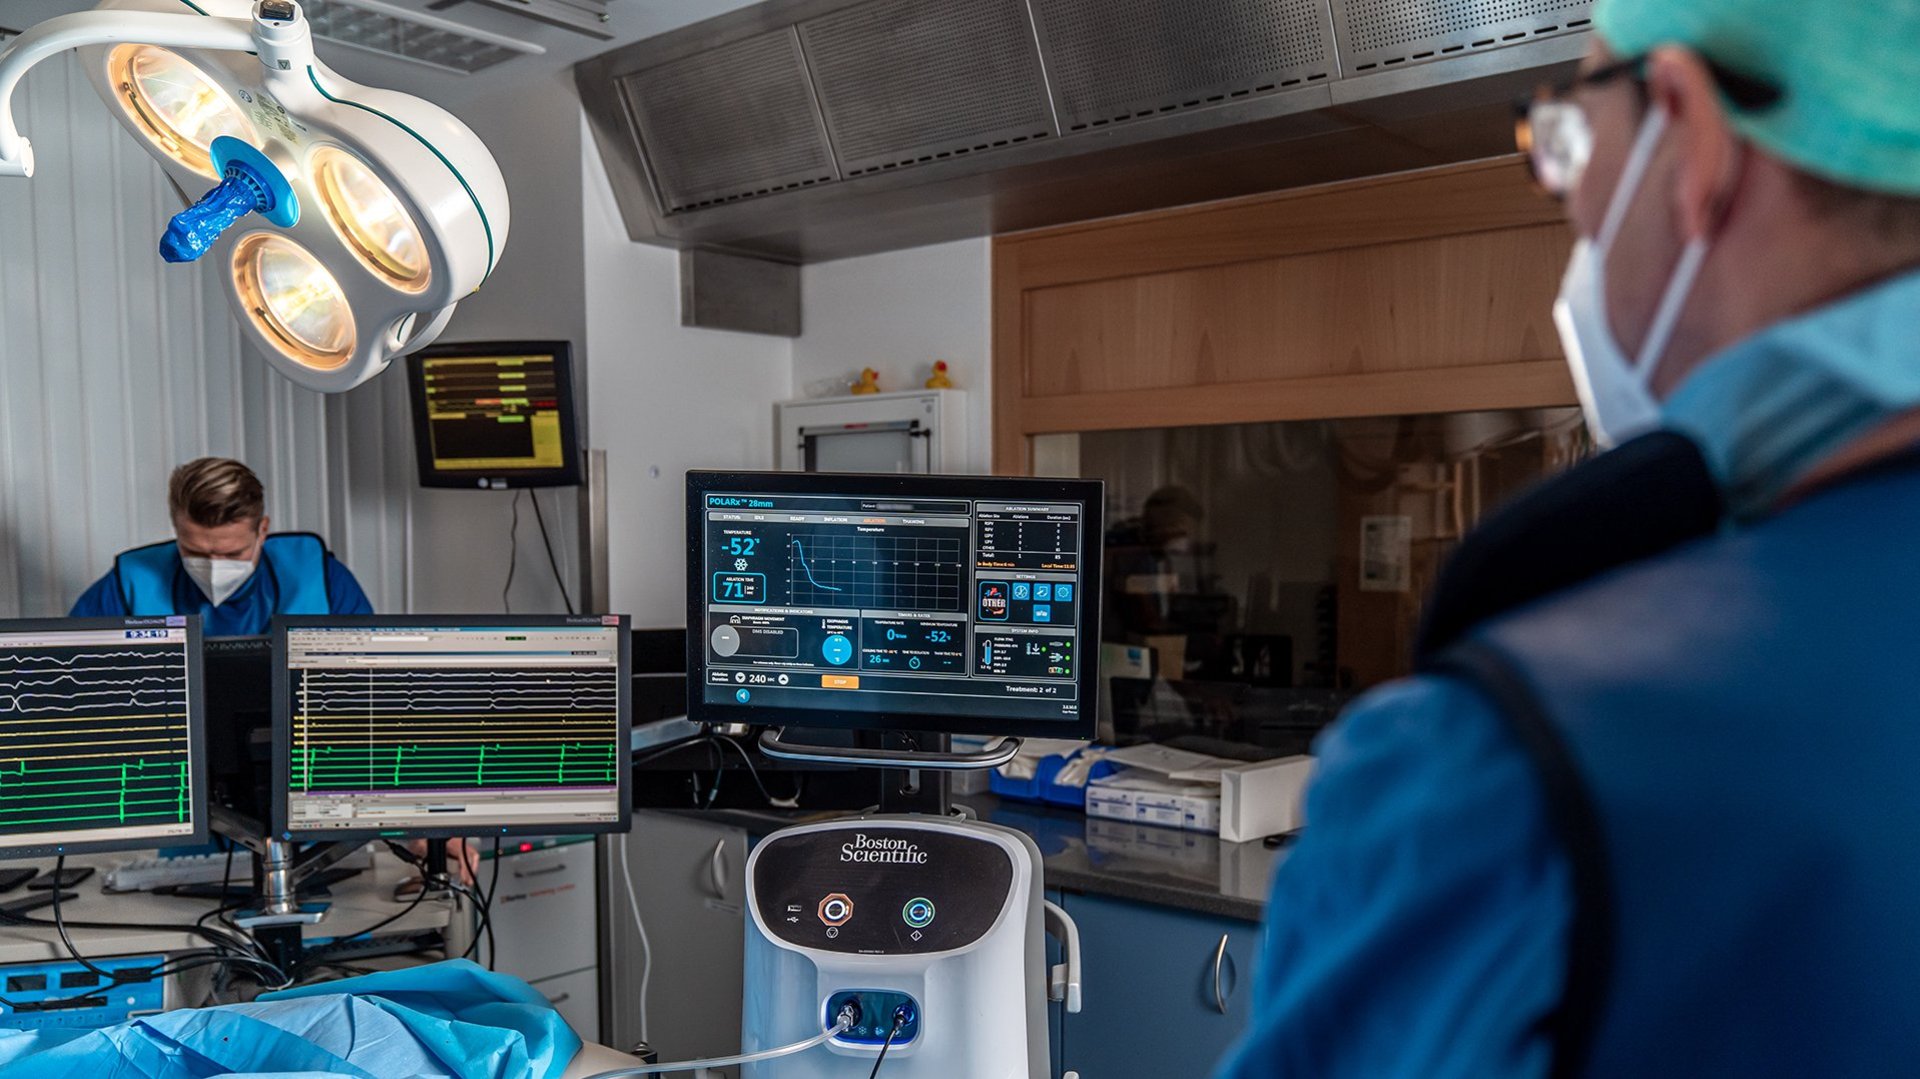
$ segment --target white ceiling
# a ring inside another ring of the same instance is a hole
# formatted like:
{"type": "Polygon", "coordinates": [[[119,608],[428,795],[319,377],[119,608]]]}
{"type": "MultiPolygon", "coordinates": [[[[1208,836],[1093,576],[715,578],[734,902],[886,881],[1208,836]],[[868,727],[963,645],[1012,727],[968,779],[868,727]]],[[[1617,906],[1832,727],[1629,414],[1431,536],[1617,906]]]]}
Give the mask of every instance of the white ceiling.
{"type": "MultiPolygon", "coordinates": [[[[609,0],[606,30],[616,36],[607,42],[467,0],[431,14],[545,47],[545,55],[518,57],[471,76],[458,75],[317,40],[316,49],[324,62],[356,82],[406,91],[450,106],[474,94],[488,94],[513,84],[559,74],[580,60],[751,4],[755,0],[609,0]]],[[[92,8],[90,0],[0,0],[0,25],[20,31],[49,17],[92,8]]],[[[385,0],[392,4],[423,11],[431,0],[385,0]]]]}

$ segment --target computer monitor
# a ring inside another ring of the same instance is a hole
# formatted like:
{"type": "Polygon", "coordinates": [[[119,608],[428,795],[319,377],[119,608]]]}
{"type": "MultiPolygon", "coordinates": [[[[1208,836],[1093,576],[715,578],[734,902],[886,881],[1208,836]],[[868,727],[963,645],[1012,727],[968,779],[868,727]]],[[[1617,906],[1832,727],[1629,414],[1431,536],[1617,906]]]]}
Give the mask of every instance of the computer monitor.
{"type": "Polygon", "coordinates": [[[1098,481],[800,473],[689,472],[687,484],[689,718],[697,721],[1076,738],[1092,738],[1096,721],[1103,487],[1098,481]]]}
{"type": "Polygon", "coordinates": [[[275,833],[284,839],[317,841],[399,836],[427,838],[624,831],[629,821],[630,643],[625,616],[464,616],[286,617],[274,620],[276,681],[274,707],[275,833]]]}
{"type": "Polygon", "coordinates": [[[486,489],[568,486],[581,482],[569,344],[558,340],[435,345],[410,355],[408,362],[420,483],[427,487],[486,489]]]}
{"type": "Polygon", "coordinates": [[[273,642],[269,635],[207,638],[202,646],[210,804],[236,812],[264,835],[271,814],[273,699],[273,642]]]}
{"type": "Polygon", "coordinates": [[[0,620],[0,858],[97,851],[130,850],[205,842],[207,835],[204,727],[199,623],[196,617],[0,620]]]}

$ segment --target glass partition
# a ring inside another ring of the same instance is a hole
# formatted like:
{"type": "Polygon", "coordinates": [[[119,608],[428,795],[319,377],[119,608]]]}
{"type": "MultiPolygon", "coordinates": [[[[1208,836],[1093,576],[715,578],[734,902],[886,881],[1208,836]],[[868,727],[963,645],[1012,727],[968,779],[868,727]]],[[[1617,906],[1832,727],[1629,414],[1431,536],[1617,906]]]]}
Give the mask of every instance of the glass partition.
{"type": "Polygon", "coordinates": [[[1151,739],[1227,756],[1254,758],[1299,752],[1356,692],[1407,673],[1425,594],[1460,536],[1500,502],[1591,451],[1579,409],[1560,408],[1190,427],[1041,436],[1034,441],[1037,473],[1101,478],[1107,482],[1106,591],[1102,633],[1102,735],[1123,742],[1151,739]]]}

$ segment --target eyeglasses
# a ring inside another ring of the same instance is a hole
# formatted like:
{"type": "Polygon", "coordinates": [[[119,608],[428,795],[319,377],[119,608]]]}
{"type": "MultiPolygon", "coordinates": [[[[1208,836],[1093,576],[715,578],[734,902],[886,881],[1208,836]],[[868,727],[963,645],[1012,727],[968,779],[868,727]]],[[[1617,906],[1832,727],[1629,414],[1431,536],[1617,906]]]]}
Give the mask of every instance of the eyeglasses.
{"type": "MultiPolygon", "coordinates": [[[[1593,129],[1586,109],[1572,98],[1576,90],[1602,85],[1626,77],[1644,92],[1646,56],[1618,60],[1555,85],[1544,86],[1516,105],[1516,144],[1527,160],[1534,182],[1548,195],[1562,200],[1577,187],[1593,153],[1593,129]]],[[[1707,69],[1730,104],[1740,111],[1761,111],[1777,104],[1783,93],[1770,83],[1735,72],[1708,60],[1707,69]]]]}

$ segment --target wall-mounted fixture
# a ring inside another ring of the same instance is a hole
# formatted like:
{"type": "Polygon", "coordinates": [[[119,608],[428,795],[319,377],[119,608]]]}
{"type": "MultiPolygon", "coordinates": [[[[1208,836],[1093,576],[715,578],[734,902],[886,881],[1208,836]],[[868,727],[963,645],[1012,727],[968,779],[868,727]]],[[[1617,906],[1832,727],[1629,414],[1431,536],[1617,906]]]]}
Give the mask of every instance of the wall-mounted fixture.
{"type": "Polygon", "coordinates": [[[175,262],[209,254],[245,335],[285,376],[324,393],[345,391],[379,373],[392,359],[428,344],[443,330],[457,302],[483,284],[504,250],[509,224],[508,194],[499,169],[479,138],[453,115],[422,99],[348,82],[314,57],[311,26],[295,0],[105,0],[93,11],[58,17],[26,30],[0,54],[0,177],[32,177],[33,147],[14,125],[10,100],[20,80],[37,62],[71,49],[114,116],[154,155],[177,188],[204,196],[170,226],[161,251],[175,262]]]}

